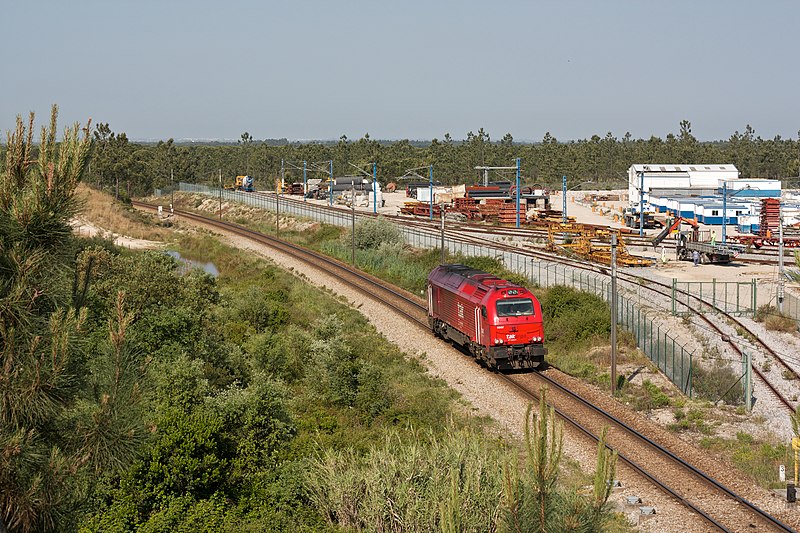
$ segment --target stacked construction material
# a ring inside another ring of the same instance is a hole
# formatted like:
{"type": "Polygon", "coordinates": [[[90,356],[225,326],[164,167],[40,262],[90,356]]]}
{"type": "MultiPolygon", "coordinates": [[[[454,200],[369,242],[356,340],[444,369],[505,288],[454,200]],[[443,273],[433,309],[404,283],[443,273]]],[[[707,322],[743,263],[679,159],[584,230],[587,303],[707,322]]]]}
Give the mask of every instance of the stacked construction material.
{"type": "MultiPolygon", "coordinates": [[[[517,216],[516,201],[507,202],[502,205],[499,212],[499,221],[504,224],[516,224],[517,216]]],[[[526,223],[526,202],[522,201],[521,200],[519,214],[520,223],[526,223]]]]}
{"type": "Polygon", "coordinates": [[[304,189],[303,183],[294,182],[296,183],[287,184],[285,185],[284,194],[297,195],[303,195],[303,187],[304,189]]]}
{"type": "Polygon", "coordinates": [[[484,220],[493,220],[498,217],[501,207],[505,203],[505,199],[495,198],[487,198],[484,203],[478,204],[478,210],[481,216],[484,220]]]}
{"type": "MultiPolygon", "coordinates": [[[[426,202],[405,202],[403,207],[400,208],[400,214],[409,215],[417,217],[430,217],[430,204],[426,202]]],[[[437,204],[433,204],[433,213],[436,218],[441,217],[441,205],[437,204]]]]}
{"type": "Polygon", "coordinates": [[[472,198],[480,199],[491,198],[510,198],[510,182],[494,182],[486,186],[472,185],[466,187],[466,196],[472,198]]]}
{"type": "Polygon", "coordinates": [[[461,213],[469,219],[473,219],[477,218],[479,214],[478,205],[478,200],[473,198],[461,197],[457,197],[453,199],[453,206],[452,211],[461,213]]]}
{"type": "Polygon", "coordinates": [[[778,234],[780,222],[780,200],[776,198],[763,198],[761,202],[759,235],[764,236],[770,236],[778,234]]]}

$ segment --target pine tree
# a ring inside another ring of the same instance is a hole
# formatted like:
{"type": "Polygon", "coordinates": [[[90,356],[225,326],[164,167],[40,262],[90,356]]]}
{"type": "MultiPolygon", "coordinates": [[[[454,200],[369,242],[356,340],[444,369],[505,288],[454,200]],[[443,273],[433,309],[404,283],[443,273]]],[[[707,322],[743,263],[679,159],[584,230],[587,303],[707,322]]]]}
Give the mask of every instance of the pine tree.
{"type": "Polygon", "coordinates": [[[85,315],[71,308],[71,230],[69,221],[80,209],[74,190],[87,166],[90,145],[88,125],[82,132],[78,125],[66,129],[61,142],[56,142],[57,107],[53,105],[49,129],[43,127],[38,147],[33,144],[34,114],[30,115],[27,128],[21,117],[17,118],[16,129],[8,134],[5,167],[0,176],[0,530],[19,531],[45,531],[57,528],[70,498],[68,487],[81,459],[69,453],[64,415],[77,393],[77,345],[85,315]]]}

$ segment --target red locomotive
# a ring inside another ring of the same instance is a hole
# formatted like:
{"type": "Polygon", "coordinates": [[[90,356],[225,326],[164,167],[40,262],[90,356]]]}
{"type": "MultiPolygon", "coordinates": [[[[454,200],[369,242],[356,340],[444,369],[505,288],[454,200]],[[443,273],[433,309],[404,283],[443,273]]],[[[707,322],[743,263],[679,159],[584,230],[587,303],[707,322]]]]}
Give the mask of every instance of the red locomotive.
{"type": "Polygon", "coordinates": [[[467,348],[480,363],[499,370],[536,368],[543,364],[546,351],[543,344],[544,333],[540,302],[525,288],[481,271],[462,265],[440,265],[431,272],[428,278],[428,320],[433,333],[445,339],[449,339],[467,348]]]}

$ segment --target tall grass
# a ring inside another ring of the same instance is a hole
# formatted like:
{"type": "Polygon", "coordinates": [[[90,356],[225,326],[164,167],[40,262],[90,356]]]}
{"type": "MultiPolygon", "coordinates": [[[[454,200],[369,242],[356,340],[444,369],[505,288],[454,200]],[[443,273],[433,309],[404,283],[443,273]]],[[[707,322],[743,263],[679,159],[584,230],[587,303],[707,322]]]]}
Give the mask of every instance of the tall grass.
{"type": "Polygon", "coordinates": [[[120,202],[115,201],[112,196],[94,189],[83,183],[79,183],[76,190],[78,196],[81,200],[83,209],[80,215],[102,229],[125,236],[139,239],[163,241],[170,240],[173,234],[169,229],[158,226],[154,216],[136,210],[120,202]]]}
{"type": "Polygon", "coordinates": [[[501,448],[487,444],[482,436],[462,430],[455,430],[438,436],[430,432],[417,432],[411,439],[402,438],[398,431],[390,431],[382,444],[373,448],[363,457],[352,450],[324,450],[312,464],[306,481],[312,501],[332,525],[356,530],[425,532],[442,530],[444,524],[457,524],[457,531],[483,532],[496,530],[502,487],[502,470],[505,454],[501,448]]]}

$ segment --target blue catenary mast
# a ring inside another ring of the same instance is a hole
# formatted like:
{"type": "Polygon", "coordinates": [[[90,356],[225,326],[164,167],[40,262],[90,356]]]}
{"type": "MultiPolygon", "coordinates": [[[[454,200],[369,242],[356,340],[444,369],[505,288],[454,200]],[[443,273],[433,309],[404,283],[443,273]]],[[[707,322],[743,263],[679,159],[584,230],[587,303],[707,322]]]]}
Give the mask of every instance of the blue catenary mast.
{"type": "Polygon", "coordinates": [[[516,227],[519,228],[520,226],[520,173],[521,159],[517,157],[516,162],[516,227]]]}

